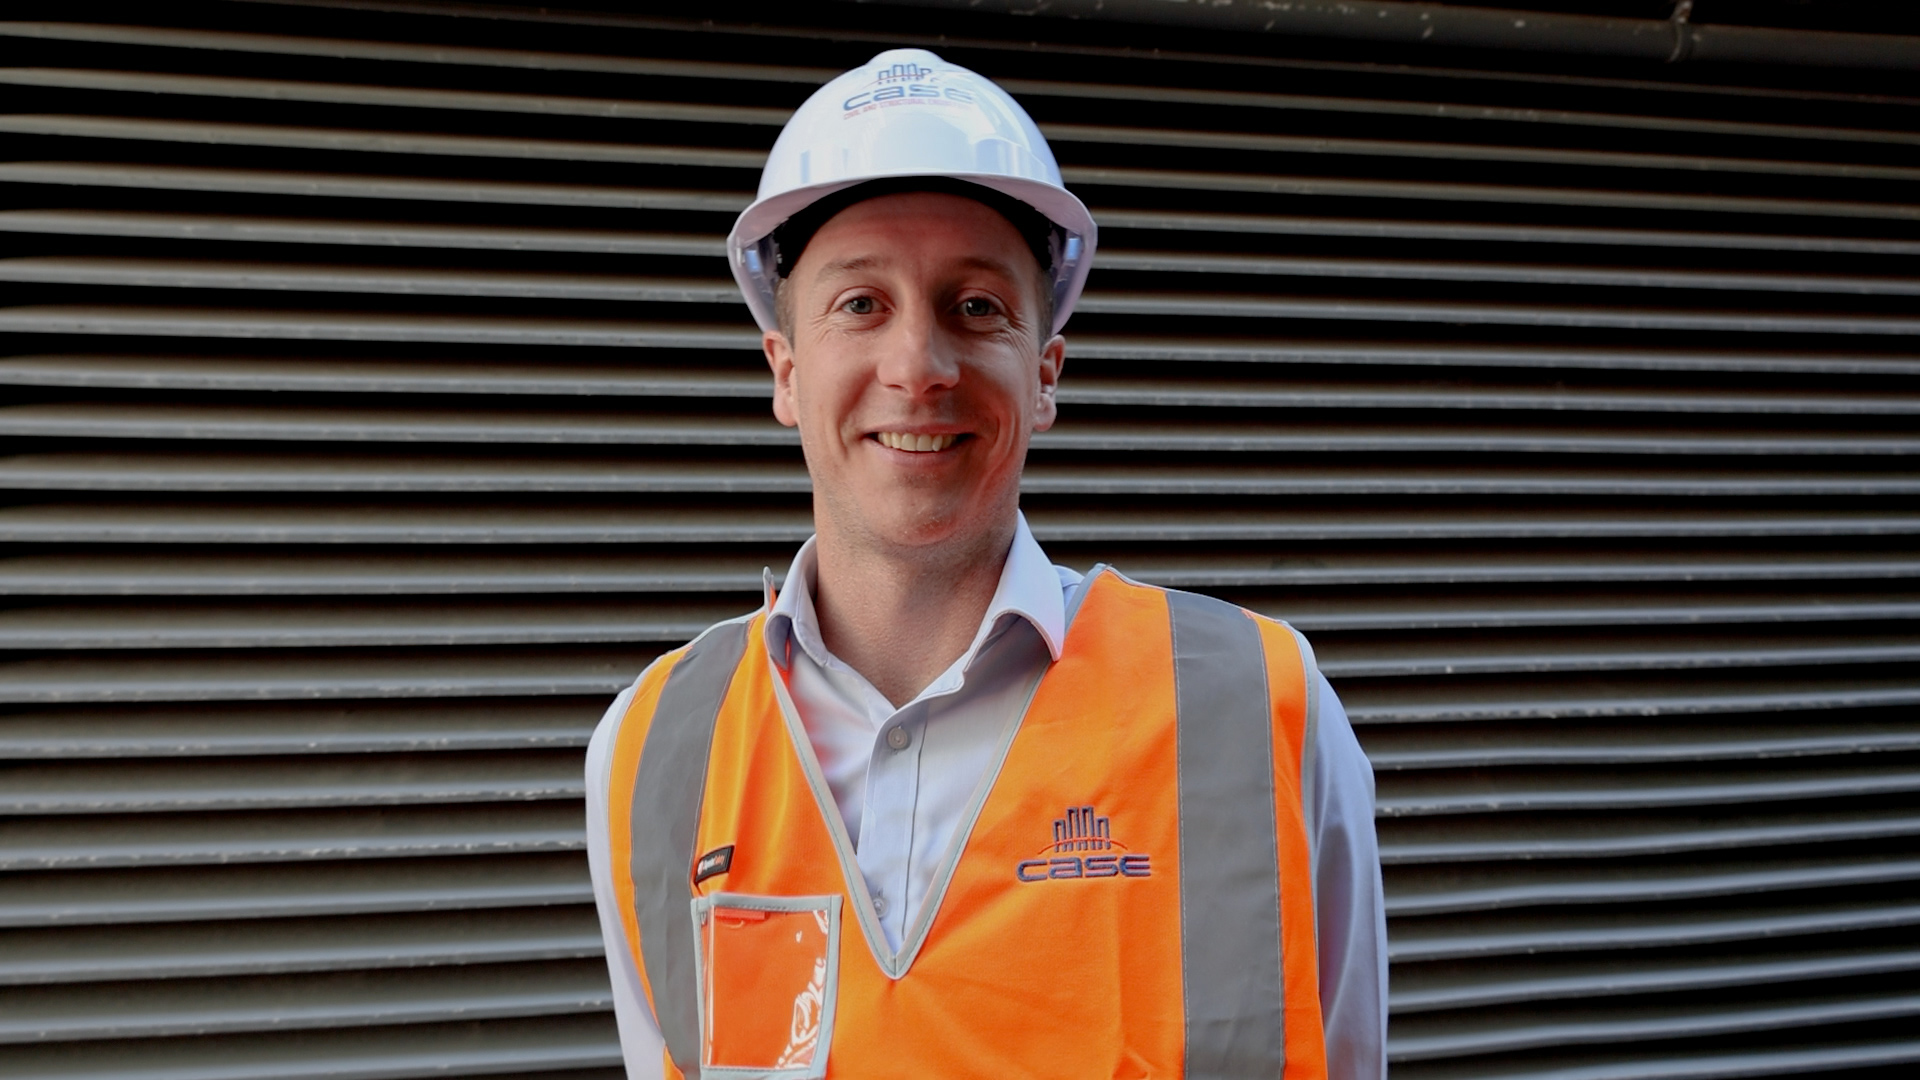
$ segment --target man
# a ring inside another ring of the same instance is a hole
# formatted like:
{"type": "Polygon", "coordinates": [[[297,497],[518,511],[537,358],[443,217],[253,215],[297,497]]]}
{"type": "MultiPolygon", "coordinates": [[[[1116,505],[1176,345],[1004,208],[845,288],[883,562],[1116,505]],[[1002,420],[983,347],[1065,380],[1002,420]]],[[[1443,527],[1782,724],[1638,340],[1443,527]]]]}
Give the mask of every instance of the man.
{"type": "Polygon", "coordinates": [[[993,83],[920,50],[896,50],[836,79],[800,108],[773,149],[759,193],[728,241],[735,273],[763,330],[778,420],[798,428],[813,485],[816,531],[762,611],[719,625],[653,665],[609,709],[588,752],[589,849],[629,1076],[1383,1077],[1385,951],[1370,771],[1335,697],[1292,630],[1214,600],[1138,585],[1103,567],[1086,576],[1047,562],[1017,507],[1029,437],[1054,423],[1068,318],[1094,255],[1095,228],[1029,117],[993,83]]]}

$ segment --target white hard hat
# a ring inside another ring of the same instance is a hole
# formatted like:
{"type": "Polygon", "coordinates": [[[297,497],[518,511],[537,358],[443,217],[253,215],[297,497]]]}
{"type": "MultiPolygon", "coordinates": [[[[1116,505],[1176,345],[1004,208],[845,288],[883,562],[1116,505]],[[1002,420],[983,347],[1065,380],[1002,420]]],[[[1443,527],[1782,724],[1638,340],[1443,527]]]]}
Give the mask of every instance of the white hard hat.
{"type": "Polygon", "coordinates": [[[1014,99],[989,80],[921,49],[883,51],[865,65],[836,77],[809,98],[788,121],[768,157],[755,202],[740,215],[727,241],[731,269],[761,329],[776,330],[775,291],[780,275],[773,240],[774,231],[791,216],[831,194],[876,179],[923,177],[961,181],[989,188],[1031,208],[1062,233],[1052,252],[1054,333],[1065,324],[1083,288],[1096,244],[1096,225],[1083,203],[1064,188],[1054,156],[1034,122],[1014,99]]]}

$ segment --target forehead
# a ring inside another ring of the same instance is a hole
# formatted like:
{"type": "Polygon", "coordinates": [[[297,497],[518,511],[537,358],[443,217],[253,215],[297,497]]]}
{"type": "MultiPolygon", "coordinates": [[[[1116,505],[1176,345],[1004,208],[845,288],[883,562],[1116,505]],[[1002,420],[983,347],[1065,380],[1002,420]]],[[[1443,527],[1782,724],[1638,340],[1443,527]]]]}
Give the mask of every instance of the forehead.
{"type": "Polygon", "coordinates": [[[825,273],[900,263],[969,265],[998,270],[1022,279],[1039,272],[1021,234],[1000,213],[975,200],[945,193],[911,192],[881,196],[853,204],[822,225],[808,244],[795,268],[796,277],[806,271],[825,273]]]}

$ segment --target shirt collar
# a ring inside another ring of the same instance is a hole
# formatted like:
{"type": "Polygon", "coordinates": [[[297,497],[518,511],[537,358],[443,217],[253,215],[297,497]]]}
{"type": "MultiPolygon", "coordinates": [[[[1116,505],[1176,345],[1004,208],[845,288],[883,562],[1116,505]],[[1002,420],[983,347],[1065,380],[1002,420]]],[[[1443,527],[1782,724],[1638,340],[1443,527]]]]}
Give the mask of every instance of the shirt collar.
{"type": "MultiPolygon", "coordinates": [[[[1039,634],[1055,661],[1061,656],[1065,631],[1065,607],[1061,579],[1032,534],[1023,514],[1017,513],[1016,530],[996,590],[973,641],[957,668],[964,672],[1004,617],[1024,618],[1039,634]]],[[[810,538],[797,553],[767,619],[765,637],[771,657],[784,668],[792,647],[800,647],[822,668],[840,664],[825,648],[811,595],[817,575],[816,538],[810,538]]]]}

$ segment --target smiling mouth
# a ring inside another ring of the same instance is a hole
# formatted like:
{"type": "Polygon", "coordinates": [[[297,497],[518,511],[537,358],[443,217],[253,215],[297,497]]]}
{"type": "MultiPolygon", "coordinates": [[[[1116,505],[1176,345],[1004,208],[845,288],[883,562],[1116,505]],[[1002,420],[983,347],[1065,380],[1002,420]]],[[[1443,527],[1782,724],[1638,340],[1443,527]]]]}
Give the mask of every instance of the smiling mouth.
{"type": "Polygon", "coordinates": [[[947,449],[961,440],[964,436],[960,434],[944,434],[934,435],[893,432],[878,432],[871,436],[889,448],[908,452],[925,453],[936,452],[947,449]]]}

